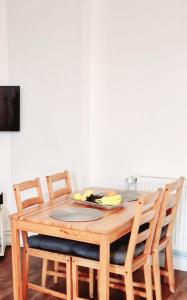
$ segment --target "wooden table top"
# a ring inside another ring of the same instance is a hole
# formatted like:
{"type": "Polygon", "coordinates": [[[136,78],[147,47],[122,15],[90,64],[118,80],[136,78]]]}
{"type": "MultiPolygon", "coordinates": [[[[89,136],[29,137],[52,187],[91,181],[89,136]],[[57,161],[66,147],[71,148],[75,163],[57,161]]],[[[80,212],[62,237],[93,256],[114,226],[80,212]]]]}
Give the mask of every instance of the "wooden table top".
{"type": "Polygon", "coordinates": [[[123,226],[127,226],[128,223],[131,227],[134,216],[135,210],[135,205],[136,201],[130,202],[125,202],[124,207],[116,208],[109,210],[102,209],[104,214],[103,218],[94,221],[84,222],[67,222],[56,220],[50,217],[51,211],[58,208],[62,209],[66,207],[80,207],[84,208],[86,206],[75,203],[70,199],[70,195],[66,195],[56,199],[52,201],[45,202],[42,204],[29,208],[30,209],[25,209],[24,213],[17,213],[10,216],[10,218],[21,221],[36,224],[49,225],[54,227],[63,228],[87,232],[98,233],[108,233],[114,231],[123,226]]]}

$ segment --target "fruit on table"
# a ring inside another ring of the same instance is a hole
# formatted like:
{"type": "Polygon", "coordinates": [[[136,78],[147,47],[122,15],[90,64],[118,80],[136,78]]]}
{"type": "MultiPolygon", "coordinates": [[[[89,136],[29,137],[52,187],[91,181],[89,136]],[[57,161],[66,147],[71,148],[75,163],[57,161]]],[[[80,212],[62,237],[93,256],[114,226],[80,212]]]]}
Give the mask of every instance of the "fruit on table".
{"type": "Polygon", "coordinates": [[[107,193],[106,191],[106,196],[112,196],[116,195],[116,192],[114,191],[108,191],[107,193]]]}
{"type": "Polygon", "coordinates": [[[75,193],[73,197],[75,200],[82,201],[95,202],[99,204],[105,205],[109,205],[113,206],[118,205],[120,204],[122,200],[122,196],[112,191],[110,193],[108,196],[105,196],[97,194],[93,194],[93,191],[91,190],[86,190],[85,192],[81,194],[82,193],[75,193]]]}
{"type": "Polygon", "coordinates": [[[88,198],[92,195],[93,191],[89,190],[85,191],[83,194],[79,193],[75,193],[73,197],[75,200],[84,201],[88,200],[86,199],[88,198]]]}
{"type": "Polygon", "coordinates": [[[87,201],[90,202],[94,202],[98,199],[102,198],[104,196],[102,195],[97,195],[91,194],[88,198],[87,196],[87,201]]]}
{"type": "Polygon", "coordinates": [[[87,198],[88,197],[92,194],[93,194],[93,191],[91,190],[87,190],[84,192],[84,196],[85,194],[87,198]]]}
{"type": "Polygon", "coordinates": [[[81,196],[81,199],[79,200],[86,201],[87,197],[85,193],[84,192],[81,196]]]}
{"type": "Polygon", "coordinates": [[[100,199],[97,200],[97,203],[105,205],[118,205],[120,204],[122,200],[122,196],[118,194],[111,196],[105,196],[100,199]]]}
{"type": "Polygon", "coordinates": [[[79,193],[75,193],[77,194],[74,194],[73,198],[76,200],[81,200],[82,195],[79,193]]]}

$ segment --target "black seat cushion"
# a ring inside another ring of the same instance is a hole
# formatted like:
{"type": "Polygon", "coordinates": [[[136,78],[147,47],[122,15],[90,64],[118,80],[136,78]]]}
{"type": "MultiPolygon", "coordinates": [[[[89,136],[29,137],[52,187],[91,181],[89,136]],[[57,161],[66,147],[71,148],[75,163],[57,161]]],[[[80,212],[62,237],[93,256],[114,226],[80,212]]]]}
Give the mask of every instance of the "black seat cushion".
{"type": "Polygon", "coordinates": [[[73,248],[76,243],[76,242],[71,240],[60,238],[44,235],[38,234],[40,235],[36,235],[28,237],[28,243],[29,247],[33,248],[40,249],[57,252],[58,253],[68,253],[68,254],[73,252],[73,248]]]}
{"type": "MultiPolygon", "coordinates": [[[[126,235],[118,240],[111,244],[110,251],[110,262],[111,264],[124,265],[127,252],[129,239],[130,235],[126,235]]],[[[77,242],[73,249],[73,253],[77,256],[90,259],[99,261],[99,246],[97,245],[90,244],[81,242],[77,242]]],[[[135,254],[135,257],[143,253],[144,247],[144,243],[142,243],[136,246],[135,254]]]]}

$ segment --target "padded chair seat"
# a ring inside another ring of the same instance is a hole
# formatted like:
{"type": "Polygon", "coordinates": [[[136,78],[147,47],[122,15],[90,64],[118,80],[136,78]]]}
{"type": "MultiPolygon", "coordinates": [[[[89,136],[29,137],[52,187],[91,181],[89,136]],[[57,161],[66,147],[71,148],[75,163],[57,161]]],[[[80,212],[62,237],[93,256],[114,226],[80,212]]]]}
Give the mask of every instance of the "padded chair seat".
{"type": "MultiPolygon", "coordinates": [[[[129,239],[130,235],[128,235],[123,237],[111,244],[110,251],[110,263],[113,264],[120,265],[124,265],[127,252],[129,239]]],[[[73,252],[75,255],[81,257],[99,261],[99,247],[100,246],[91,244],[80,242],[78,242],[74,247],[73,252]]],[[[135,254],[135,257],[143,253],[144,247],[144,243],[142,243],[136,246],[135,254]]]]}
{"type": "Polygon", "coordinates": [[[38,234],[40,235],[36,235],[28,237],[28,243],[29,247],[39,249],[57,252],[58,253],[68,253],[68,254],[73,252],[73,248],[76,242],[71,240],[60,238],[49,236],[38,234]]]}

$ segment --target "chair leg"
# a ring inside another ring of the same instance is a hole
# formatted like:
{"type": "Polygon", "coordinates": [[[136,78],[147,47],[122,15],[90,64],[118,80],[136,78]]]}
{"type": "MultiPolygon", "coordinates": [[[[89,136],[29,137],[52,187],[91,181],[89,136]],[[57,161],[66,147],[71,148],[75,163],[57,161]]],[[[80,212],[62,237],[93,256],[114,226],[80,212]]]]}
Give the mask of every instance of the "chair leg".
{"type": "Polygon", "coordinates": [[[28,283],[28,279],[29,263],[29,256],[27,251],[25,247],[24,246],[23,253],[23,263],[22,267],[23,273],[23,300],[27,300],[28,283]]]}
{"type": "MultiPolygon", "coordinates": [[[[167,273],[168,271],[167,259],[166,254],[166,248],[164,251],[164,269],[167,273]]],[[[168,276],[163,276],[163,281],[165,284],[169,284],[168,280],[168,276]]]]}
{"type": "Polygon", "coordinates": [[[78,300],[78,267],[73,257],[72,259],[72,284],[73,296],[73,300],[78,300]]]}
{"type": "Polygon", "coordinates": [[[72,258],[68,257],[66,259],[66,288],[67,300],[71,300],[72,298],[72,276],[71,263],[71,259],[72,258]]]}
{"type": "Polygon", "coordinates": [[[144,265],[144,273],[145,281],[145,285],[147,300],[153,300],[153,293],[152,278],[151,266],[149,262],[144,265]]]}
{"type": "Polygon", "coordinates": [[[99,275],[100,277],[100,271],[99,270],[95,271],[97,272],[97,287],[98,299],[100,299],[100,288],[99,284],[100,280],[99,275]]]}
{"type": "Polygon", "coordinates": [[[125,281],[126,295],[126,299],[129,300],[134,300],[134,294],[133,283],[133,279],[132,272],[125,272],[125,281]]]}
{"type": "Polygon", "coordinates": [[[42,287],[45,287],[46,283],[47,273],[48,260],[47,259],[43,259],[42,274],[42,287]]]}
{"type": "Polygon", "coordinates": [[[174,272],[173,261],[172,250],[172,246],[171,241],[168,246],[166,248],[166,257],[168,272],[169,285],[170,291],[171,293],[175,293],[175,279],[174,272]]]}
{"type": "Polygon", "coordinates": [[[89,269],[89,296],[90,298],[94,298],[94,269],[90,268],[89,269]]]}
{"type": "MultiPolygon", "coordinates": [[[[54,264],[54,271],[57,272],[58,272],[59,264],[59,262],[55,261],[54,264]]],[[[54,283],[56,284],[58,281],[58,277],[56,276],[54,276],[54,283]]]]}
{"type": "Polygon", "coordinates": [[[158,252],[154,252],[152,256],[153,260],[153,270],[154,280],[155,288],[156,300],[162,300],[161,286],[160,271],[159,254],[158,252]]]}

